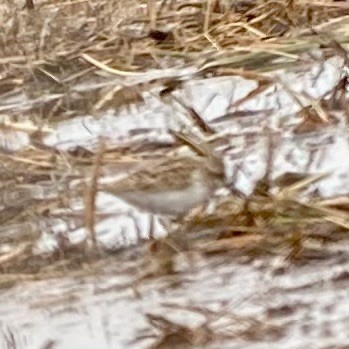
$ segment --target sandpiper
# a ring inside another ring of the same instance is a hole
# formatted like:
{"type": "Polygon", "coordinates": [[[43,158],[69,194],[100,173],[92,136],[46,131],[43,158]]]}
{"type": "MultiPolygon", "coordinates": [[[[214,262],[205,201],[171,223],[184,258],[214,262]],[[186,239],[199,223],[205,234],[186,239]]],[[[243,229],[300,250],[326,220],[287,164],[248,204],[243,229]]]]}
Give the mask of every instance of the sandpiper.
{"type": "Polygon", "coordinates": [[[193,156],[176,156],[158,160],[149,161],[138,170],[126,177],[110,183],[100,185],[98,190],[110,193],[143,210],[153,214],[169,216],[179,216],[185,214],[193,208],[203,203],[211,197],[216,190],[224,185],[224,170],[221,162],[203,157],[193,156]]]}

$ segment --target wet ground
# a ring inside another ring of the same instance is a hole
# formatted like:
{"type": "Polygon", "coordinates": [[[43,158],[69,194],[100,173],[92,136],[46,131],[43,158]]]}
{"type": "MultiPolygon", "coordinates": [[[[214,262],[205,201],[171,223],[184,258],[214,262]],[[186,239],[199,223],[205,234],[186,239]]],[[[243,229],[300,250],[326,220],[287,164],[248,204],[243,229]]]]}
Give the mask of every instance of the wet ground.
{"type": "MultiPolygon", "coordinates": [[[[13,287],[0,290],[0,349],[24,348],[29,349],[60,348],[155,348],[349,348],[347,292],[349,284],[349,264],[347,243],[332,243],[323,247],[321,254],[317,253],[295,264],[287,261],[280,250],[274,257],[252,258],[231,253],[197,258],[177,274],[143,279],[145,267],[150,261],[143,247],[130,247],[107,258],[92,276],[75,276],[67,272],[67,276],[56,279],[20,282],[13,287]]],[[[336,122],[313,132],[295,131],[301,120],[295,115],[301,108],[292,95],[284,90],[281,84],[274,84],[243,104],[240,100],[257,87],[256,82],[234,77],[188,81],[178,96],[190,104],[217,132],[223,140],[220,150],[226,164],[227,178],[233,178],[238,189],[248,194],[265,172],[265,162],[269,150],[268,139],[263,132],[267,128],[279,133],[273,169],[273,177],[288,171],[315,173],[330,172],[330,176],[316,185],[322,196],[347,194],[349,162],[345,160],[349,155],[346,119],[338,112],[336,122]]],[[[98,118],[85,116],[57,124],[44,141],[60,150],[80,145],[94,151],[102,134],[110,145],[141,144],[145,147],[152,143],[160,147],[173,142],[168,129],[179,128],[187,122],[180,107],[173,103],[166,105],[150,93],[145,96],[145,104],[131,109],[120,110],[117,114],[110,110],[98,118]]],[[[131,208],[120,200],[101,194],[97,202],[102,211],[119,213],[98,224],[97,231],[101,243],[106,246],[118,246],[137,242],[139,231],[135,232],[135,218],[144,238],[148,232],[148,215],[131,208]]],[[[301,99],[304,107],[334,88],[341,76],[341,60],[334,58],[298,70],[274,73],[301,99]]],[[[32,103],[23,96],[11,96],[0,103],[2,112],[15,108],[25,111],[32,103]]],[[[3,140],[3,146],[12,151],[26,145],[28,138],[19,131],[3,140]]],[[[71,242],[78,242],[84,238],[85,230],[80,229],[71,233],[71,242]]],[[[47,249],[47,237],[43,237],[40,246],[47,249]]]]}
{"type": "Polygon", "coordinates": [[[346,250],[329,253],[323,260],[317,259],[298,266],[280,262],[280,258],[249,261],[228,255],[200,260],[191,269],[175,276],[166,276],[150,280],[139,280],[142,268],[135,262],[129,262],[129,256],[116,255],[94,277],[70,277],[48,281],[24,282],[14,288],[2,291],[1,314],[1,348],[47,348],[50,342],[53,348],[83,347],[88,348],[148,348],[153,344],[163,342],[159,348],[281,348],[303,348],[307,346],[314,348],[346,348],[349,343],[346,327],[349,320],[349,307],[346,306],[349,266],[346,250]],[[190,341],[197,336],[197,345],[190,345],[181,338],[181,326],[191,328],[190,341]],[[166,337],[166,320],[170,323],[169,327],[174,334],[172,339],[166,337]],[[205,336],[213,338],[206,343],[205,336]],[[158,329],[152,322],[161,324],[158,329]]]}

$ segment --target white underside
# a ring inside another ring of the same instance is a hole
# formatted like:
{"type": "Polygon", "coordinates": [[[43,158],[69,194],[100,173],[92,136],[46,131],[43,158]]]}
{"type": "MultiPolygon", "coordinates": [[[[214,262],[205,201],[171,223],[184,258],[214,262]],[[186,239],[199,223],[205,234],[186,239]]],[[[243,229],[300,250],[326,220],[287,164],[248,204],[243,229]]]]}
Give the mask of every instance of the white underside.
{"type": "Polygon", "coordinates": [[[156,214],[167,215],[180,215],[185,213],[206,200],[212,195],[212,190],[211,190],[205,186],[201,185],[196,181],[192,186],[182,191],[168,191],[148,193],[144,192],[124,192],[119,194],[119,197],[133,205],[138,207],[143,210],[156,214]]]}

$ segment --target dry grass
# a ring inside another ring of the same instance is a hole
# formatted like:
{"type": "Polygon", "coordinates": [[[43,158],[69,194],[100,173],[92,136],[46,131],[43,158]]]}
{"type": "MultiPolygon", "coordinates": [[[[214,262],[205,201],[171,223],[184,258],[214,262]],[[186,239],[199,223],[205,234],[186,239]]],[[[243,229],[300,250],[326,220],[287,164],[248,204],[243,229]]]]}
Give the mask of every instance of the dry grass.
{"type": "Polygon", "coordinates": [[[91,113],[108,108],[117,108],[125,104],[142,101],[139,93],[145,89],[149,89],[152,83],[170,83],[165,74],[150,80],[141,73],[149,69],[162,69],[171,67],[196,66],[200,74],[213,73],[217,75],[232,74],[232,68],[246,69],[253,72],[308,62],[308,58],[302,57],[301,53],[317,47],[324,47],[329,55],[338,52],[330,45],[334,37],[338,43],[348,43],[346,34],[348,9],[341,3],[294,1],[279,1],[272,5],[266,1],[237,1],[231,5],[223,1],[151,1],[147,7],[146,2],[130,0],[93,2],[87,1],[35,1],[35,9],[21,8],[21,2],[4,1],[0,8],[0,16],[4,29],[1,34],[0,73],[0,93],[3,97],[22,91],[31,101],[30,105],[35,121],[40,117],[50,121],[72,117],[86,112],[91,113]],[[115,86],[115,81],[110,81],[110,73],[118,79],[137,77],[137,82],[132,84],[132,88],[115,86]],[[82,92],[75,89],[78,84],[90,85],[89,89],[82,92]],[[282,62],[269,64],[277,58],[283,58],[282,62]],[[107,75],[102,73],[98,68],[103,67],[107,75]]]}
{"type": "MultiPolygon", "coordinates": [[[[115,109],[143,101],[142,92],[161,84],[160,99],[182,85],[180,79],[160,73],[168,68],[195,67],[194,75],[204,77],[208,75],[240,75],[271,83],[261,72],[308,62],[311,58],[302,54],[314,48],[322,48],[326,56],[339,55],[346,58],[346,52],[341,45],[347,44],[349,39],[345,32],[349,7],[343,2],[277,1],[237,1],[233,3],[215,0],[197,1],[160,1],[112,0],[95,2],[86,0],[66,1],[34,1],[34,8],[19,1],[4,0],[0,6],[0,22],[4,23],[0,38],[0,101],[16,96],[29,99],[27,104],[12,108],[0,102],[2,117],[1,132],[4,136],[17,132],[29,136],[30,146],[15,152],[5,148],[1,153],[1,222],[0,244],[13,243],[17,248],[0,256],[0,285],[18,280],[61,276],[62,265],[73,273],[86,259],[86,245],[70,247],[64,233],[58,235],[58,251],[44,256],[33,255],[32,247],[43,231],[50,233],[56,221],[64,221],[72,230],[87,225],[92,240],[96,246],[94,226],[96,220],[94,202],[98,177],[104,166],[141,161],[152,156],[128,147],[116,149],[103,145],[97,154],[81,147],[64,152],[43,144],[44,135],[53,131],[57,122],[87,113],[95,114],[109,108],[115,109]],[[74,182],[84,182],[87,177],[93,178],[86,200],[86,211],[75,211],[70,208],[70,201],[83,196],[81,186],[74,186],[74,182]],[[159,76],[149,77],[148,69],[160,70],[159,76]],[[75,88],[79,85],[89,85],[83,92],[75,88]],[[45,269],[48,261],[54,265],[48,273],[45,269]],[[51,194],[40,196],[44,189],[51,194]]],[[[324,203],[319,196],[300,200],[299,193],[319,177],[312,177],[286,186],[276,195],[271,191],[278,184],[268,182],[268,177],[249,198],[232,195],[218,204],[214,213],[208,214],[202,211],[191,214],[175,224],[173,239],[181,251],[195,249],[207,254],[227,252],[238,254],[282,254],[293,260],[322,253],[323,243],[347,238],[347,197],[324,203]]],[[[347,100],[344,92],[347,83],[345,79],[316,106],[303,110],[303,127],[296,132],[307,132],[331,123],[330,113],[336,108],[346,109],[347,100]]],[[[184,106],[202,133],[218,142],[224,142],[190,107],[184,106]]],[[[261,84],[248,98],[262,91],[265,85],[261,84]]],[[[181,144],[160,151],[165,155],[181,144]]],[[[83,271],[93,270],[94,256],[91,262],[83,271]]],[[[170,260],[176,249],[169,248],[170,260]]]]}

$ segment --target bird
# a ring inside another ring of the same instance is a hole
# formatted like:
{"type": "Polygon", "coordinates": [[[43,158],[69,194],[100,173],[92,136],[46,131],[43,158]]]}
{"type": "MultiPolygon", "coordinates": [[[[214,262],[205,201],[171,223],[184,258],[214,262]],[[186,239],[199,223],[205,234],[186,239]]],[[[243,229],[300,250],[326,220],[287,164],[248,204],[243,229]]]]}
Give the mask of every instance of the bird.
{"type": "Polygon", "coordinates": [[[210,199],[216,190],[224,185],[224,169],[222,163],[208,158],[197,156],[169,156],[155,160],[150,160],[140,166],[140,168],[126,177],[115,181],[99,185],[99,190],[113,195],[118,197],[132,205],[151,214],[167,216],[180,216],[185,214],[192,209],[210,199]]]}

